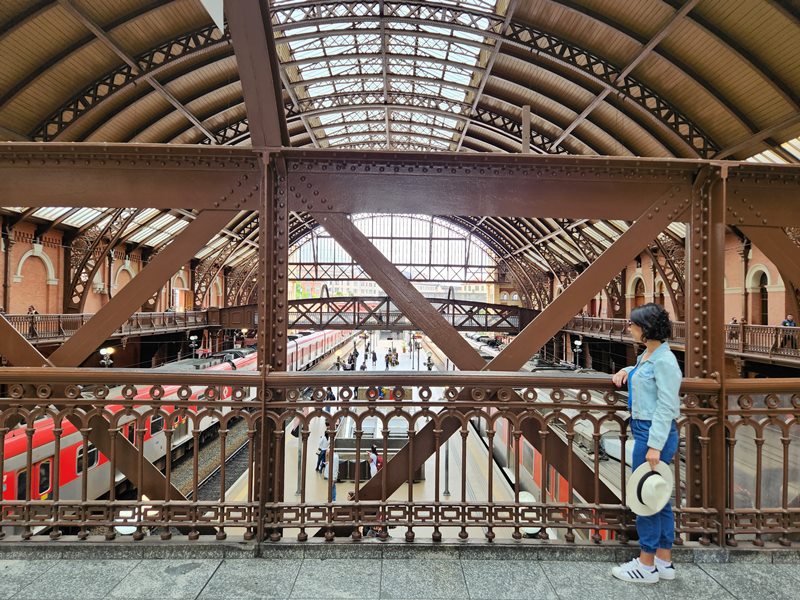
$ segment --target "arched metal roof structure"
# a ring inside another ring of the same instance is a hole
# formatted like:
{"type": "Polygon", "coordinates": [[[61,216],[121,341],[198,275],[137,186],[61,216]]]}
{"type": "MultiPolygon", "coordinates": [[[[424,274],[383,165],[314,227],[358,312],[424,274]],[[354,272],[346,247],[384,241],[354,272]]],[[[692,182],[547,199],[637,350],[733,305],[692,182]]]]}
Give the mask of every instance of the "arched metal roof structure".
{"type": "MultiPolygon", "coordinates": [[[[794,2],[709,0],[440,0],[272,0],[270,13],[291,145],[301,147],[429,151],[520,152],[523,147],[523,106],[530,106],[530,151],[536,153],[734,159],[787,162],[800,161],[800,63],[795,59],[800,42],[800,8],[794,2]]],[[[236,57],[229,32],[216,28],[198,0],[8,0],[0,5],[0,140],[24,140],[249,145],[249,129],[236,57]]],[[[562,274],[588,262],[627,227],[627,223],[442,215],[483,239],[503,260],[562,274]]],[[[255,214],[241,213],[197,257],[246,271],[251,260],[243,248],[257,248],[255,214]]],[[[191,211],[144,209],[126,223],[121,240],[157,249],[194,217],[191,211]]],[[[55,226],[79,228],[104,225],[116,213],[99,209],[19,209],[13,219],[42,218],[55,226]]],[[[290,239],[295,240],[317,224],[304,213],[292,213],[290,239]]],[[[680,242],[682,226],[674,223],[662,242],[680,242]]]]}

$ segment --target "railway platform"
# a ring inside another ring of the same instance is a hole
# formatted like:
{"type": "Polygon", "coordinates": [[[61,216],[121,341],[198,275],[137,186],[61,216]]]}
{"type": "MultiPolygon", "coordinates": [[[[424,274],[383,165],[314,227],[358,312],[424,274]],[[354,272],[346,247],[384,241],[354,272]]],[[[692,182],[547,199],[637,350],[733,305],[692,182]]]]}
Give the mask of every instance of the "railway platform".
{"type": "Polygon", "coordinates": [[[635,553],[635,548],[603,547],[565,547],[560,544],[499,544],[489,547],[471,544],[437,545],[416,542],[412,547],[398,540],[299,544],[281,542],[274,544],[195,543],[162,545],[149,543],[147,539],[139,543],[109,544],[18,544],[0,547],[0,572],[3,578],[2,597],[18,599],[79,599],[123,598],[127,600],[288,598],[295,599],[345,598],[365,599],[390,598],[550,599],[595,598],[633,599],[668,598],[673,599],[796,598],[800,580],[800,554],[797,550],[753,551],[710,549],[684,549],[675,551],[678,578],[653,585],[637,585],[614,580],[609,571],[615,563],[627,560],[635,553]]]}

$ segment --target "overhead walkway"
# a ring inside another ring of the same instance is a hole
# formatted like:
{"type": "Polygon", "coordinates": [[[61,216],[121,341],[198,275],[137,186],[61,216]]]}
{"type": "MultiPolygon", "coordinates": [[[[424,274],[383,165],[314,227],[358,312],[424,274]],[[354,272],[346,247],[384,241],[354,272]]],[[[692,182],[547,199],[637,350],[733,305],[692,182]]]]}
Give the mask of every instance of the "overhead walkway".
{"type": "MultiPolygon", "coordinates": [[[[345,329],[402,331],[418,329],[395,303],[392,299],[385,296],[365,297],[331,297],[290,300],[288,304],[288,328],[293,329],[345,329]]],[[[459,331],[466,331],[519,333],[539,312],[521,307],[447,298],[426,298],[441,315],[459,331]]],[[[256,305],[243,306],[220,309],[220,326],[232,328],[255,326],[256,305]]]]}

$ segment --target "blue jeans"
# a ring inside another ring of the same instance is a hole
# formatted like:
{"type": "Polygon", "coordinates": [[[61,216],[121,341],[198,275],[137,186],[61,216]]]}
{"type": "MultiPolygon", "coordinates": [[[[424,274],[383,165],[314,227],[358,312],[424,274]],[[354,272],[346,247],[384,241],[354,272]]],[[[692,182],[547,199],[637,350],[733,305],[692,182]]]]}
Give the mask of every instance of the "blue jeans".
{"type": "Polygon", "coordinates": [[[336,483],[334,482],[332,486],[332,502],[336,502],[336,496],[337,498],[336,489],[336,483]]]}
{"type": "MultiPolygon", "coordinates": [[[[657,549],[671,549],[674,541],[675,523],[671,503],[669,501],[661,511],[653,515],[644,517],[636,516],[636,527],[639,537],[641,551],[648,553],[655,553],[657,549]]],[[[648,449],[647,445],[651,421],[631,419],[630,427],[634,440],[634,444],[631,469],[634,470],[646,461],[645,457],[648,449]]],[[[670,464],[678,448],[679,440],[676,423],[673,421],[667,440],[661,451],[661,461],[670,464]]]]}

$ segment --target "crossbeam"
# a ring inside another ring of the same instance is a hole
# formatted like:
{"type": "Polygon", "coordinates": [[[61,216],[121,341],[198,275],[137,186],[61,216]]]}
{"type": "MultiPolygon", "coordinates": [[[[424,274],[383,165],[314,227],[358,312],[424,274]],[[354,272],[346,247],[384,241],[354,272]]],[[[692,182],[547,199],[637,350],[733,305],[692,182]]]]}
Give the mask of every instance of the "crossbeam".
{"type": "Polygon", "coordinates": [[[256,210],[261,174],[261,160],[252,150],[223,147],[197,146],[119,144],[0,143],[0,206],[46,207],[51,206],[75,207],[150,208],[171,209],[177,207],[211,210],[256,210]]]}

